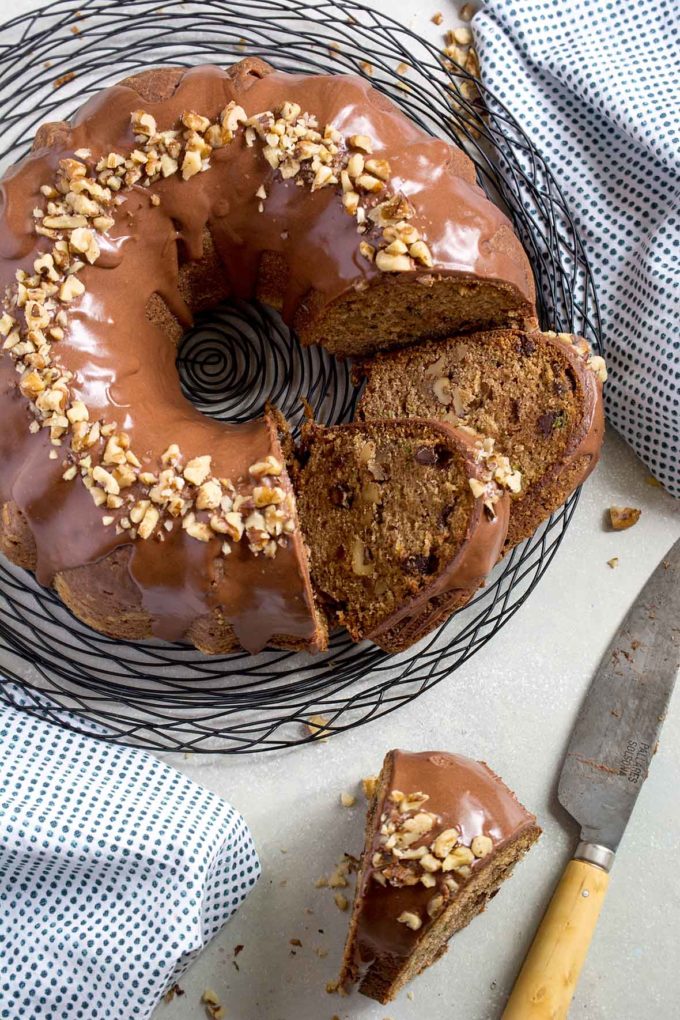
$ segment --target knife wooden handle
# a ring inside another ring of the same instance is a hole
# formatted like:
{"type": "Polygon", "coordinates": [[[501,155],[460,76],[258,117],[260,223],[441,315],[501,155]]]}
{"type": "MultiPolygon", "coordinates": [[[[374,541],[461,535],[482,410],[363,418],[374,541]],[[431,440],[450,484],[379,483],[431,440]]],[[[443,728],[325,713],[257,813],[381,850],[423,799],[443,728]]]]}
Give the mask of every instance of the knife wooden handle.
{"type": "Polygon", "coordinates": [[[568,1015],[569,1008],[603,903],[609,880],[608,873],[595,865],[579,860],[571,860],[557,887],[525,960],[501,1020],[564,1020],[568,1015]]]}

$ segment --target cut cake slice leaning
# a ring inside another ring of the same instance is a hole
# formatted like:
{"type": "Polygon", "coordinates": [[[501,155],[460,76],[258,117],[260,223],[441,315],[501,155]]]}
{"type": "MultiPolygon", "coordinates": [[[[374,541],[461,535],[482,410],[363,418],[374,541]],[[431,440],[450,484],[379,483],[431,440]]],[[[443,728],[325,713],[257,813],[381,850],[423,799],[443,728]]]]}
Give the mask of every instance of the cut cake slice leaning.
{"type": "Polygon", "coordinates": [[[346,991],[357,984],[361,993],[382,1003],[390,1002],[407,983],[446,952],[449,938],[480,913],[516,864],[542,833],[534,816],[522,806],[511,791],[485,763],[443,752],[412,753],[393,749],[387,754],[368,811],[365,840],[339,984],[346,991]]]}

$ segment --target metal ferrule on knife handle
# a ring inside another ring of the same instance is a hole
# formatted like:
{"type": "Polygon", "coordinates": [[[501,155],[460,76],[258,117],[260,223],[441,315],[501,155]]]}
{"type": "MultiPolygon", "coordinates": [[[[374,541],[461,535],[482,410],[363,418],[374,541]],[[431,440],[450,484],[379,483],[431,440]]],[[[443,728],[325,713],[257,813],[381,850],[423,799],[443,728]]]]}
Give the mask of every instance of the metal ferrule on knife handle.
{"type": "Polygon", "coordinates": [[[609,848],[599,844],[582,841],[578,844],[574,856],[574,860],[586,862],[592,864],[608,873],[610,871],[615,859],[615,853],[609,848]]]}

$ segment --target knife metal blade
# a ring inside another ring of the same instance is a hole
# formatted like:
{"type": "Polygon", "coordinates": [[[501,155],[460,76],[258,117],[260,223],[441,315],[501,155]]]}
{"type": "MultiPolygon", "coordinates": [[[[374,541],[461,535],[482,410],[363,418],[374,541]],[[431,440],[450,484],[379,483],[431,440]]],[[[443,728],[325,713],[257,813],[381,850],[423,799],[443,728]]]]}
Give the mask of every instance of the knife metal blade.
{"type": "Polygon", "coordinates": [[[664,557],[636,599],[604,656],[590,686],[573,731],[558,785],[558,799],[580,825],[582,844],[595,844],[597,848],[606,848],[600,856],[591,848],[575,856],[594,861],[608,870],[634,807],[655,751],[680,664],[680,543],[679,539],[664,557]]]}

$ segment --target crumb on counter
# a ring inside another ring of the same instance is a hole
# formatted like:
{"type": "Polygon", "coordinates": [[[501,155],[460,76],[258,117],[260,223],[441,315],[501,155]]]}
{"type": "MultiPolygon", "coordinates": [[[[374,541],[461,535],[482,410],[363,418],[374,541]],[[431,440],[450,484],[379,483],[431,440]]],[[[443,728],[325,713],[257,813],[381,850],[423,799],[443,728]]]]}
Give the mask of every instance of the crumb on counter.
{"type": "Polygon", "coordinates": [[[614,530],[626,530],[637,523],[641,515],[641,510],[636,508],[630,507],[611,506],[609,509],[609,514],[611,526],[614,530]]]}

